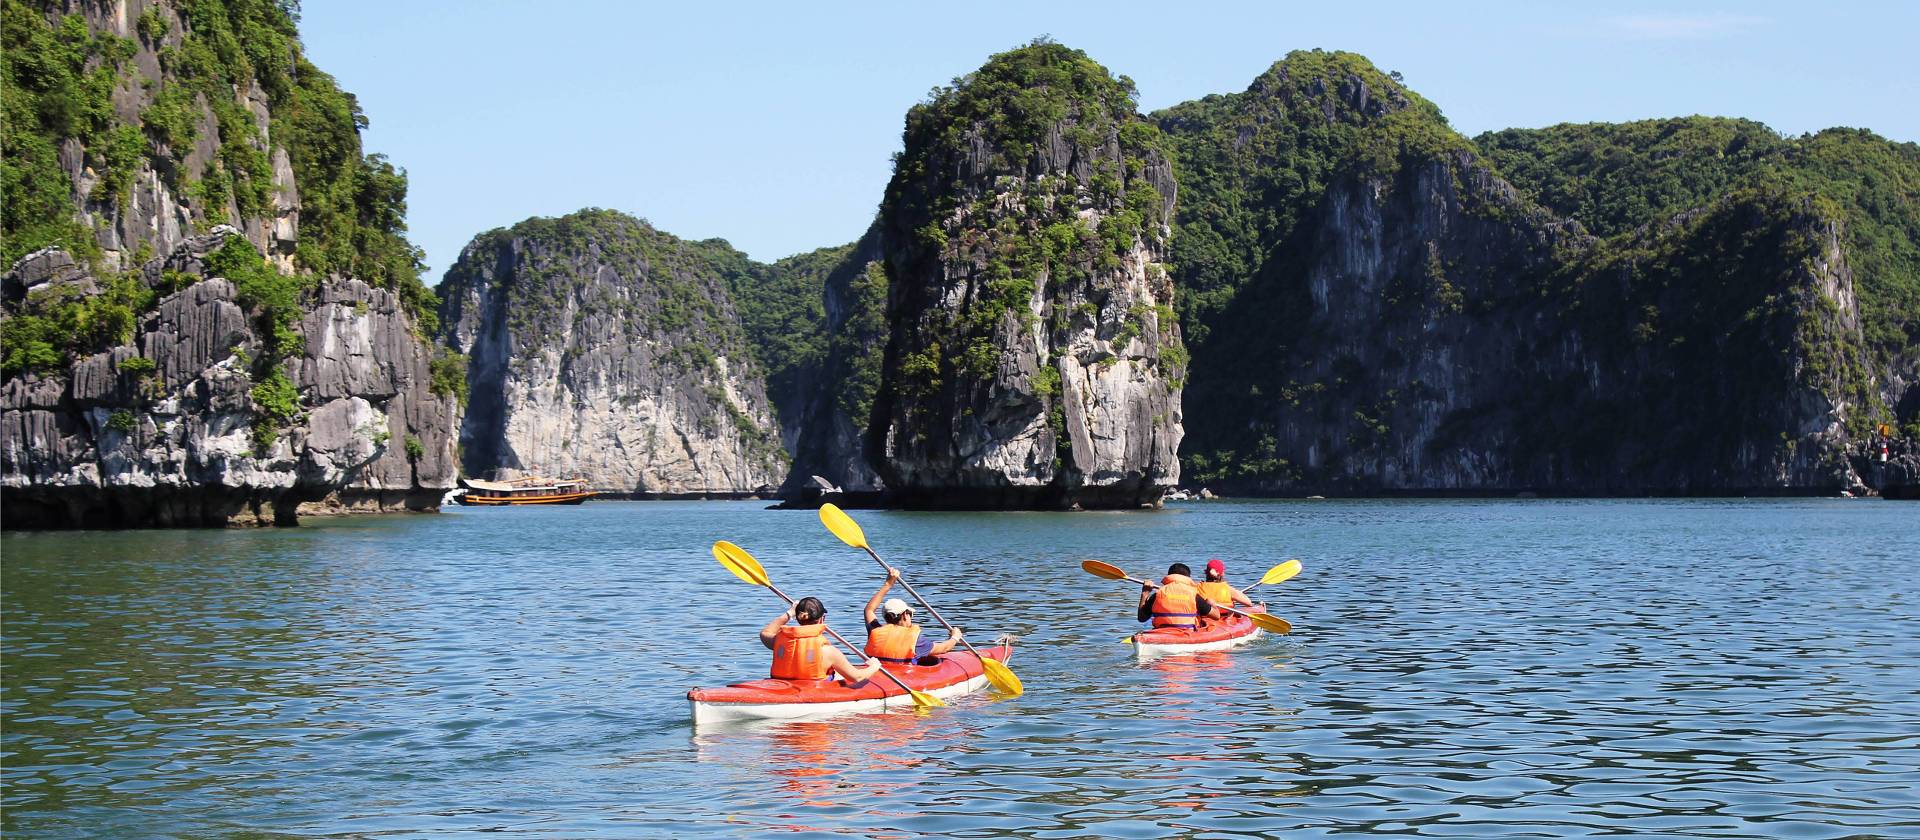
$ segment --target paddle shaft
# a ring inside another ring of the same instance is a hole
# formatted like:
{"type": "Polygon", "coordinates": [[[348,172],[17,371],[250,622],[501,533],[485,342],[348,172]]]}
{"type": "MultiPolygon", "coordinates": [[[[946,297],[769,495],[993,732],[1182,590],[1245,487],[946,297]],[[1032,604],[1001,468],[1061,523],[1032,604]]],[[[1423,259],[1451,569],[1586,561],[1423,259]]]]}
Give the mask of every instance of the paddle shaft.
{"type": "MultiPolygon", "coordinates": [[[[849,650],[859,652],[865,658],[864,652],[854,646],[836,631],[829,627],[824,627],[825,632],[849,650]]],[[[883,666],[878,670],[907,692],[910,698],[915,694],[915,690],[905,684],[900,678],[888,671],[883,666]]],[[[788,596],[769,581],[764,585],[770,590],[787,602],[791,608],[796,603],[794,599],[788,596]]]]}
{"type": "MultiPolygon", "coordinates": [[[[899,582],[926,610],[950,632],[954,632],[954,627],[909,584],[902,575],[899,582]]],[[[986,659],[962,634],[960,643],[978,658],[986,659]]],[[[884,568],[893,569],[868,546],[861,547],[884,568]]]]}

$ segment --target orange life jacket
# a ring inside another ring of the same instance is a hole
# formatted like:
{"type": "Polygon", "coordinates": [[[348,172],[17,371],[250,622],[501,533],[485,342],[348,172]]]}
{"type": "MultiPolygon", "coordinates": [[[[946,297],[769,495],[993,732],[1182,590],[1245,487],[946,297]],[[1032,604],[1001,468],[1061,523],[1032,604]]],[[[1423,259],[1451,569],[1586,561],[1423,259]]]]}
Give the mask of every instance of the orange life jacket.
{"type": "Polygon", "coordinates": [[[912,664],[915,660],[915,649],[920,628],[912,625],[899,625],[888,623],[871,630],[864,650],[867,655],[889,663],[902,664],[912,664]]]}
{"type": "Polygon", "coordinates": [[[781,627],[774,642],[773,659],[770,675],[775,678],[801,680],[818,680],[826,678],[828,671],[827,660],[824,654],[826,639],[822,636],[825,626],[822,622],[810,625],[789,625],[781,627]]]}
{"type": "Polygon", "coordinates": [[[1231,607],[1233,603],[1233,586],[1223,581],[1209,581],[1196,584],[1200,597],[1204,598],[1214,605],[1231,607]]]}
{"type": "Polygon", "coordinates": [[[1151,608],[1151,625],[1156,628],[1194,628],[1197,623],[1197,599],[1198,591],[1191,579],[1183,575],[1169,575],[1162,580],[1162,585],[1154,597],[1151,608]]]}

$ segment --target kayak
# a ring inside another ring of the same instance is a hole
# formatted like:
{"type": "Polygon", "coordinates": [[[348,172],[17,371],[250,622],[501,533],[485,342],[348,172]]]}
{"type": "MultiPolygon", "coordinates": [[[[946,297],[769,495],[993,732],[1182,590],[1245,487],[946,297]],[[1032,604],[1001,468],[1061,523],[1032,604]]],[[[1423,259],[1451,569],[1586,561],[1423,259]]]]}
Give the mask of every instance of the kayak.
{"type": "MultiPolygon", "coordinates": [[[[849,685],[836,677],[824,680],[761,679],[715,688],[696,688],[687,692],[695,725],[733,721],[793,719],[913,707],[913,700],[894,682],[882,674],[864,682],[849,685]]],[[[962,649],[940,656],[937,665],[887,666],[887,670],[914,689],[944,699],[976,692],[989,685],[977,656],[962,649]]],[[[986,656],[1006,663],[1011,653],[1010,643],[981,649],[986,656]]]]}
{"type": "MultiPolygon", "coordinates": [[[[1229,614],[1226,621],[1212,623],[1196,629],[1158,629],[1139,632],[1132,636],[1137,655],[1142,658],[1168,654],[1223,650],[1251,642],[1260,636],[1261,631],[1251,620],[1243,616],[1229,614]]],[[[1264,608],[1254,607],[1249,612],[1264,612],[1264,608]]]]}

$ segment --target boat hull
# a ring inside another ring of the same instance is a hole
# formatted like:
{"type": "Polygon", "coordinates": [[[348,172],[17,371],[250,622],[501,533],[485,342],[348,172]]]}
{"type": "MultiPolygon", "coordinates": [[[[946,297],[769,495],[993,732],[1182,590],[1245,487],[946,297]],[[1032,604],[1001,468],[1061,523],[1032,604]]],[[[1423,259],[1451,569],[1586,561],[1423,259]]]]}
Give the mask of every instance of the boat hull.
{"type": "Polygon", "coordinates": [[[579,505],[596,494],[590,491],[586,492],[532,497],[498,497],[476,496],[471,491],[459,497],[459,502],[464,505],[477,506],[549,505],[579,505]]]}
{"type": "MultiPolygon", "coordinates": [[[[884,675],[851,686],[836,679],[804,682],[766,678],[717,688],[696,688],[687,693],[695,725],[761,720],[812,719],[837,715],[914,707],[912,698],[884,675]]],[[[887,667],[912,688],[945,700],[986,689],[988,682],[977,658],[962,649],[942,656],[939,666],[887,667]]],[[[1010,644],[981,649],[983,654],[1003,662],[1012,654],[1010,644]]]]}
{"type": "MultiPolygon", "coordinates": [[[[1137,657],[1148,658],[1162,655],[1223,650],[1245,645],[1259,638],[1262,632],[1250,619],[1240,616],[1230,616],[1229,620],[1195,630],[1151,630],[1138,633],[1132,637],[1137,657]]],[[[1265,611],[1257,607],[1250,611],[1265,611]]]]}

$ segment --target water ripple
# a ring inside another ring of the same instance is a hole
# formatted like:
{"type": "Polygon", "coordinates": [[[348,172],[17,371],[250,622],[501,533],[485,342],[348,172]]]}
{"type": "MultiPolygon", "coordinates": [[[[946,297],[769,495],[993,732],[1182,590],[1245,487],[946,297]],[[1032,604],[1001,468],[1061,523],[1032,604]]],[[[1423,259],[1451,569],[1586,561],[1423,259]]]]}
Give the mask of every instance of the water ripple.
{"type": "Polygon", "coordinates": [[[727,503],[612,504],[330,522],[291,531],[6,534],[0,596],[0,830],[21,836],[605,837],[780,834],[815,836],[1253,837],[1393,833],[1441,837],[1645,836],[1920,837],[1920,574],[1912,508],[1889,502],[1774,501],[1470,501],[1206,503],[1149,514],[858,514],[872,540],[976,640],[1013,632],[1024,697],[971,696],[931,715],[905,712],[764,727],[692,730],[683,691],[757,675],[766,660],[752,633],[780,604],[726,575],[705,556],[712,539],[729,538],[755,551],[784,590],[826,598],[834,624],[851,629],[876,579],[871,561],[840,546],[807,515],[727,503]],[[1220,555],[1246,580],[1284,557],[1304,557],[1308,572],[1265,593],[1298,630],[1235,652],[1136,661],[1123,643],[1135,592],[1077,573],[1077,560],[1096,556],[1141,572],[1220,555]]]}

